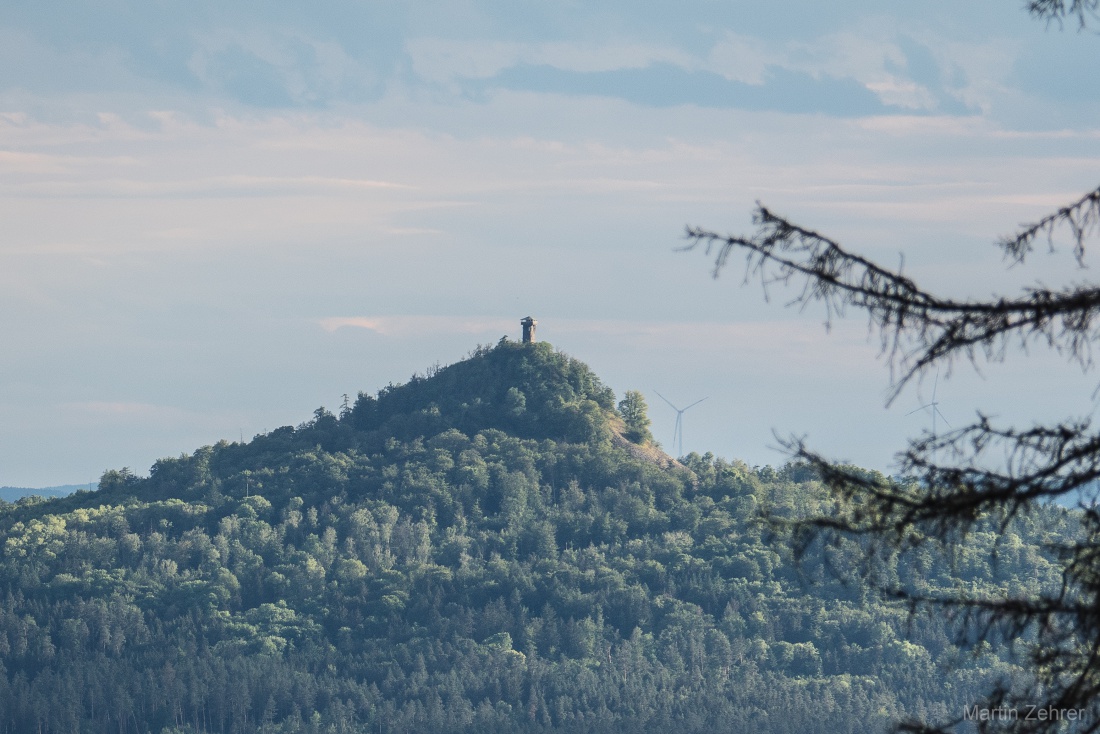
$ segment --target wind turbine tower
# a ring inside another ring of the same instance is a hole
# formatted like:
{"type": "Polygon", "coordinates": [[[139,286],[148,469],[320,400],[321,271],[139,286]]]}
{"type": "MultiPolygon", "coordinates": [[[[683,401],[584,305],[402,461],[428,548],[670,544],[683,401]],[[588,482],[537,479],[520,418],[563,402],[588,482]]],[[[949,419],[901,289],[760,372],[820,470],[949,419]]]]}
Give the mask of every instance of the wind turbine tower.
{"type": "Polygon", "coordinates": [[[933,443],[937,435],[937,415],[950,428],[950,424],[938,408],[939,403],[936,398],[938,385],[939,371],[937,373],[934,384],[931,401],[906,414],[911,415],[918,412],[927,411],[930,413],[932,421],[932,430],[931,434],[933,443]]]}
{"type": "Polygon", "coordinates": [[[707,399],[706,397],[696,401],[682,409],[677,407],[670,401],[654,389],[655,393],[675,410],[677,414],[675,424],[673,440],[673,446],[678,445],[677,451],[678,451],[677,457],[683,456],[682,435],[682,417],[684,412],[707,399]]]}

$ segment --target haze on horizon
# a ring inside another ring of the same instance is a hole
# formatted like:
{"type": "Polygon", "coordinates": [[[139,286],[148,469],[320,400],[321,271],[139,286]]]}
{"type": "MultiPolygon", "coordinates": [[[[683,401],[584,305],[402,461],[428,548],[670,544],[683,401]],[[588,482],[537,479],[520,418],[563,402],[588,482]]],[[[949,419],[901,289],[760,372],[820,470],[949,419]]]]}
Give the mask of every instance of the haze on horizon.
{"type": "MultiPolygon", "coordinates": [[[[906,273],[945,294],[980,297],[1040,280],[1050,285],[1083,278],[1064,249],[1025,272],[1006,269],[992,243],[998,238],[1098,185],[1100,78],[1080,72],[1096,65],[1096,36],[1036,23],[1012,3],[931,3],[888,9],[868,2],[792,3],[782,18],[770,6],[693,2],[524,5],[500,2],[336,3],[307,8],[283,1],[252,8],[201,1],[150,5],[129,0],[115,3],[8,4],[0,10],[0,318],[0,485],[40,486],[93,482],[104,469],[128,466],[143,474],[157,458],[307,420],[319,404],[337,411],[344,393],[371,392],[519,331],[519,318],[536,316],[540,338],[586,362],[617,392],[643,390],[657,439],[670,449],[675,416],[653,390],[682,405],[709,397],[684,417],[684,447],[759,464],[783,462],[773,435],[803,434],[824,453],[888,472],[893,453],[928,423],[907,413],[928,399],[930,381],[884,406],[890,374],[858,313],[824,330],[822,313],[785,311],[783,293],[744,287],[736,265],[715,281],[703,255],[678,252],[685,223],[742,232],[756,200],[889,265],[904,257],[906,273]]],[[[1096,380],[1040,351],[1024,359],[943,376],[937,397],[946,417],[961,424],[980,410],[1017,421],[1092,413],[1096,380]]]]}

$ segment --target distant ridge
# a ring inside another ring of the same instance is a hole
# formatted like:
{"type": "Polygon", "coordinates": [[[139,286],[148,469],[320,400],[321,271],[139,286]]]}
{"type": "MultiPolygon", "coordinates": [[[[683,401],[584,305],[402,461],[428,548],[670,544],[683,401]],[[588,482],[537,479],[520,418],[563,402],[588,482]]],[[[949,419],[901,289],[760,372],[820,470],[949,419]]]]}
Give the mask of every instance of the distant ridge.
{"type": "Polygon", "coordinates": [[[14,502],[26,496],[39,496],[47,498],[66,496],[76,491],[84,489],[95,488],[95,483],[82,484],[62,485],[40,488],[32,488],[5,486],[0,488],[0,500],[14,502]]]}

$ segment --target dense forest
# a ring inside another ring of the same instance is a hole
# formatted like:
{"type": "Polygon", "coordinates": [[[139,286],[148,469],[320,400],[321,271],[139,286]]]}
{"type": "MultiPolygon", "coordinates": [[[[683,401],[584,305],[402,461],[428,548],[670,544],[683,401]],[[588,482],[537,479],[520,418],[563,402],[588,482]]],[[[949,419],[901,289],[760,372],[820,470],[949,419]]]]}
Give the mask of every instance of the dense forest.
{"type": "MultiPolygon", "coordinates": [[[[336,415],[319,408],[308,423],[158,461],[144,479],[126,470],[105,472],[98,489],[51,500],[30,497],[0,506],[0,733],[394,732],[868,732],[910,717],[955,718],[996,680],[1014,675],[1013,644],[963,646],[942,617],[913,615],[837,569],[859,568],[859,547],[810,548],[796,563],[780,534],[760,517],[793,517],[826,510],[824,494],[805,467],[757,468],[696,453],[675,461],[660,451],[646,431],[645,404],[636,392],[620,402],[585,365],[544,345],[502,341],[454,364],[359,398],[336,415]]],[[[975,532],[963,550],[948,557],[929,542],[904,557],[877,558],[876,575],[915,590],[1035,587],[1060,582],[1048,546],[1076,529],[1074,512],[1051,506],[1019,519],[1006,531],[975,532]]]]}

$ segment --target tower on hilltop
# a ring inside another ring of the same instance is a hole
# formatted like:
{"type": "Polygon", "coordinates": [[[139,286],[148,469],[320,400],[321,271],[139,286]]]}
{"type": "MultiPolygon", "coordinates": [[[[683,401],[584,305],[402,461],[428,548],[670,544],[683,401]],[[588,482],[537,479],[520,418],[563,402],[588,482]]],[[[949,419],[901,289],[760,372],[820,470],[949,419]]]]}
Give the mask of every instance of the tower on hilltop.
{"type": "Polygon", "coordinates": [[[538,322],[529,315],[520,321],[523,330],[522,333],[522,343],[526,344],[535,342],[535,337],[536,327],[538,322]]]}

